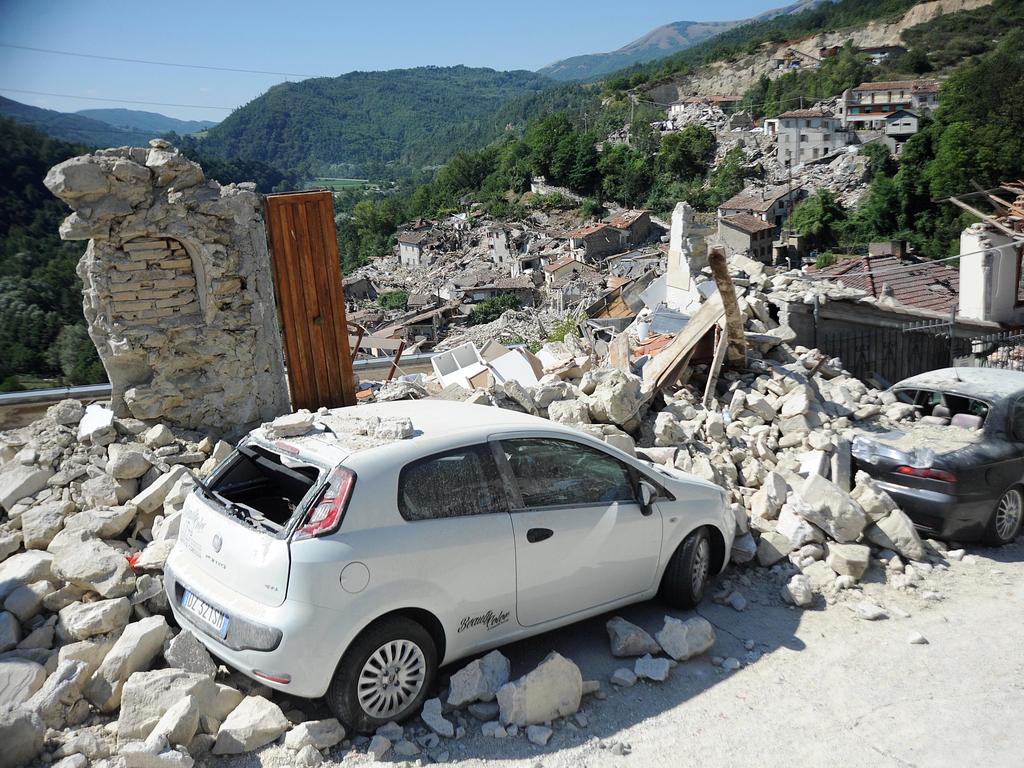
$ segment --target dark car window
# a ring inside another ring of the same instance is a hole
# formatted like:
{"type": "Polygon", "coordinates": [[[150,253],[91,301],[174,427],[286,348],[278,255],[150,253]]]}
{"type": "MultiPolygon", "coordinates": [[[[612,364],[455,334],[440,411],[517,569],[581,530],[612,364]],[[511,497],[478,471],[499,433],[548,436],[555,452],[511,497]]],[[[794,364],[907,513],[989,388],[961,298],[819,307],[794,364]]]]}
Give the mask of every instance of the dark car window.
{"type": "Polygon", "coordinates": [[[492,454],[487,446],[471,446],[441,453],[410,463],[402,469],[399,479],[399,510],[404,519],[413,521],[503,512],[508,510],[507,497],[496,468],[492,454]]]}
{"type": "Polygon", "coordinates": [[[1011,432],[1013,439],[1019,442],[1024,442],[1024,398],[1020,398],[1015,402],[1011,416],[1011,432]]]}
{"type": "Polygon", "coordinates": [[[538,438],[502,440],[501,445],[520,490],[524,508],[582,504],[603,504],[618,501],[635,501],[635,493],[632,474],[628,466],[599,450],[570,441],[538,438]]]}

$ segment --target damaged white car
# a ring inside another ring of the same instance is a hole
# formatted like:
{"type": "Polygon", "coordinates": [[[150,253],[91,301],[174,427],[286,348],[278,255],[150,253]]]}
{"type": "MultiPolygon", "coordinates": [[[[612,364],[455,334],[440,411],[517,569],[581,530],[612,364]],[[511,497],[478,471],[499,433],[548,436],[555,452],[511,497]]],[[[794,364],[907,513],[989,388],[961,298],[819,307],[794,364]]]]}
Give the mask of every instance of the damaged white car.
{"type": "Polygon", "coordinates": [[[427,696],[439,665],[658,595],[677,607],[691,607],[701,600],[708,578],[724,568],[736,525],[722,489],[688,475],[641,461],[581,432],[536,417],[491,407],[453,403],[409,401],[330,411],[301,436],[277,438],[272,429],[258,428],[186,501],[178,542],[166,564],[165,585],[177,621],[194,632],[218,658],[269,686],[302,697],[323,697],[344,723],[363,732],[415,713],[427,696]]]}

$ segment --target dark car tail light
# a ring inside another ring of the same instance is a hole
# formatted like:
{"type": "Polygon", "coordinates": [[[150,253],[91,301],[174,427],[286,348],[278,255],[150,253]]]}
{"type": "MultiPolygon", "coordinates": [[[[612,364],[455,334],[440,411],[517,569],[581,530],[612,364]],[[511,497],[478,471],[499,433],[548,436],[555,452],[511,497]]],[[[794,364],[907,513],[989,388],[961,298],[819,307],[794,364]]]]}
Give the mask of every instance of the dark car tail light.
{"type": "Polygon", "coordinates": [[[326,486],[318,501],[314,504],[299,528],[295,532],[292,540],[300,540],[329,534],[337,529],[341,521],[355,483],[356,477],[351,471],[341,468],[336,468],[331,472],[326,486]]]}
{"type": "Polygon", "coordinates": [[[953,473],[943,470],[932,468],[921,468],[906,466],[900,466],[895,470],[899,474],[951,483],[956,482],[956,477],[953,473]]]}

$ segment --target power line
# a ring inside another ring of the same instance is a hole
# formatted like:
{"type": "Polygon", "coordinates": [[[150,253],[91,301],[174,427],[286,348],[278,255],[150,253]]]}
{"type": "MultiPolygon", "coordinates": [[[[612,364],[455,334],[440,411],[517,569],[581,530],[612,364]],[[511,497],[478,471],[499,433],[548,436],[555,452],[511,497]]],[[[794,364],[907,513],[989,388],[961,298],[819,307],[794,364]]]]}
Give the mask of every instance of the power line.
{"type": "Polygon", "coordinates": [[[0,43],[0,47],[50,54],[137,64],[229,72],[304,78],[323,77],[328,75],[316,75],[226,67],[139,59],[58,50],[5,43],[0,43]]]}
{"type": "Polygon", "coordinates": [[[157,102],[86,96],[35,91],[31,90],[0,87],[0,91],[14,93],[95,101],[155,106],[224,110],[225,111],[234,111],[234,107],[157,102]]]}

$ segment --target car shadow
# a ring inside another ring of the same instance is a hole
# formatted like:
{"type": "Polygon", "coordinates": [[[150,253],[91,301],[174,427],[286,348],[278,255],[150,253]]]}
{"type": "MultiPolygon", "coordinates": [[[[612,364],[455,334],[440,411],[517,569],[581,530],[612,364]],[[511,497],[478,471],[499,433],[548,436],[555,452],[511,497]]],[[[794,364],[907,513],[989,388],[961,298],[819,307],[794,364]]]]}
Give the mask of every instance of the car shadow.
{"type": "MultiPolygon", "coordinates": [[[[555,723],[553,739],[542,748],[521,737],[501,740],[481,737],[481,723],[464,711],[468,738],[450,743],[452,759],[505,759],[532,758],[570,748],[595,738],[610,743],[623,738],[617,735],[646,719],[672,709],[703,693],[730,676],[743,675],[768,655],[779,650],[802,651],[805,645],[796,634],[803,612],[783,603],[779,591],[781,585],[762,570],[750,583],[741,586],[737,580],[746,569],[729,568],[725,576],[749,601],[743,612],[716,602],[709,596],[721,586],[721,579],[712,584],[708,595],[694,611],[673,610],[659,600],[642,602],[498,648],[510,660],[513,680],[531,671],[553,650],[577,664],[585,681],[597,681],[606,699],[585,695],[581,708],[584,718],[582,726],[571,717],[555,723]],[[639,681],[630,688],[620,689],[608,682],[611,674],[621,667],[633,669],[636,659],[613,657],[605,622],[618,615],[654,634],[661,630],[666,616],[684,619],[700,615],[715,627],[715,645],[706,653],[678,664],[665,682],[639,681]],[[738,659],[743,666],[731,673],[711,662],[714,657],[738,659]]],[[[473,659],[462,659],[440,670],[437,694],[445,694],[448,677],[473,659]]]]}

